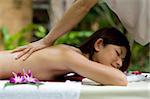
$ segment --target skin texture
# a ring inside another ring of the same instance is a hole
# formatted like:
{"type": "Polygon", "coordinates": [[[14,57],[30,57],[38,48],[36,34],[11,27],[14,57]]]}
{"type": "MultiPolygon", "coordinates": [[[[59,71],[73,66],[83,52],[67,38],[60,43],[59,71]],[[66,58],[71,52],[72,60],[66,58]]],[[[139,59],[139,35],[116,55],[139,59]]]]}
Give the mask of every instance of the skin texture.
{"type": "Polygon", "coordinates": [[[122,62],[121,57],[124,57],[125,53],[125,48],[122,47],[109,44],[107,46],[103,46],[102,40],[100,39],[101,40],[97,40],[94,46],[97,52],[95,52],[93,57],[94,61],[89,60],[88,54],[82,54],[80,50],[76,48],[65,45],[60,45],[54,46],[40,50],[36,52],[30,57],[26,61],[22,61],[22,59],[15,60],[14,57],[19,54],[19,53],[20,52],[11,54],[11,53],[7,51],[5,52],[1,52],[0,55],[0,75],[1,75],[0,79],[6,79],[12,76],[11,74],[12,70],[14,72],[21,72],[23,68],[26,70],[31,69],[31,72],[32,70],[34,76],[41,80],[55,80],[55,78],[61,75],[71,72],[75,72],[82,76],[86,77],[95,81],[103,84],[118,85],[127,85],[127,82],[126,77],[121,71],[117,69],[119,65],[121,65],[122,62]],[[118,55],[116,52],[116,50],[120,51],[118,55]],[[112,56],[111,58],[109,57],[112,56]]]}

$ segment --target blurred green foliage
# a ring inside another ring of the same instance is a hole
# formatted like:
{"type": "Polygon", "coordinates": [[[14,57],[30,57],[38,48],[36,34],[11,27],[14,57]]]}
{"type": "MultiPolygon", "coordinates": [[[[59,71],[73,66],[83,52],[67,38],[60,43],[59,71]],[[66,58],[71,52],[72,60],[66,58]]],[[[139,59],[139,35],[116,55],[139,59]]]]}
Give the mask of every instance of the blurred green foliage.
{"type": "Polygon", "coordinates": [[[30,24],[28,25],[19,31],[20,32],[14,33],[12,36],[8,31],[8,30],[6,26],[4,26],[1,28],[0,29],[0,35],[2,35],[2,40],[4,47],[5,50],[10,50],[16,48],[16,47],[28,44],[29,42],[26,38],[26,34],[30,32],[33,32],[34,30],[34,35],[38,38],[43,38],[46,34],[46,30],[43,26],[34,24],[30,24]]]}
{"type": "Polygon", "coordinates": [[[131,67],[130,65],[129,70],[138,70],[144,72],[150,72],[150,51],[149,47],[150,45],[148,44],[144,46],[141,45],[135,42],[133,45],[131,52],[132,50],[132,52],[131,67]]]}
{"type": "Polygon", "coordinates": [[[64,44],[72,45],[78,47],[79,47],[80,44],[85,41],[85,39],[89,37],[93,32],[89,31],[72,31],[67,34],[61,37],[55,41],[54,45],[61,44],[63,43],[64,44]]]}

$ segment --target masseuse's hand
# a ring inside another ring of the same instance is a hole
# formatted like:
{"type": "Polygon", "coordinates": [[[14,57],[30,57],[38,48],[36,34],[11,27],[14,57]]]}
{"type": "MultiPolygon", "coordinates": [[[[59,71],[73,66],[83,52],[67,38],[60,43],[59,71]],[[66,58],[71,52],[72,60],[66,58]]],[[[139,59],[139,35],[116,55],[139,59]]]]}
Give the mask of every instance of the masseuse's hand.
{"type": "Polygon", "coordinates": [[[34,42],[24,46],[22,46],[13,50],[12,53],[19,52],[20,52],[15,58],[15,59],[19,59],[19,58],[23,57],[24,62],[33,52],[34,54],[34,52],[47,47],[51,45],[49,44],[44,43],[44,41],[42,38],[41,40],[34,42]]]}

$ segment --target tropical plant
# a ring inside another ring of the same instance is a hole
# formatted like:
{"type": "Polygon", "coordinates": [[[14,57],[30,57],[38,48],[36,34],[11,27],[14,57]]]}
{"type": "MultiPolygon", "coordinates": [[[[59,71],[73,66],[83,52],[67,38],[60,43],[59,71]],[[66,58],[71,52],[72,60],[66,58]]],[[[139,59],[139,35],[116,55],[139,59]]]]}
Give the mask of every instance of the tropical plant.
{"type": "Polygon", "coordinates": [[[26,34],[30,32],[34,32],[34,34],[37,38],[41,38],[45,36],[46,34],[46,30],[43,26],[35,24],[30,24],[26,26],[18,32],[12,35],[8,32],[8,30],[6,26],[3,26],[0,30],[0,35],[2,35],[2,40],[4,47],[5,50],[8,50],[16,48],[16,47],[24,45],[29,43],[30,41],[29,42],[26,38],[26,34]]]}
{"type": "Polygon", "coordinates": [[[63,36],[56,40],[54,44],[56,45],[57,44],[63,44],[61,43],[71,45],[78,47],[79,47],[80,44],[85,41],[85,39],[89,37],[92,33],[91,31],[72,31],[67,34],[63,36]]]}

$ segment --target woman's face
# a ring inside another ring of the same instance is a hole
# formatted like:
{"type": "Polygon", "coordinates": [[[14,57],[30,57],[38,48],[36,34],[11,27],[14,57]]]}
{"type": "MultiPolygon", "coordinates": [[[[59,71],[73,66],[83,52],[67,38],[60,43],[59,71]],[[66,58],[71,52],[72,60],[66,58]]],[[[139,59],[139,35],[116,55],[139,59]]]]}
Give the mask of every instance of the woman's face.
{"type": "Polygon", "coordinates": [[[104,44],[99,44],[95,45],[95,47],[96,52],[94,52],[94,54],[92,58],[93,58],[93,60],[99,63],[101,63],[105,65],[113,67],[119,69],[122,65],[123,62],[126,55],[126,48],[123,46],[119,46],[111,44],[109,44],[105,46],[102,45],[104,44]]]}

